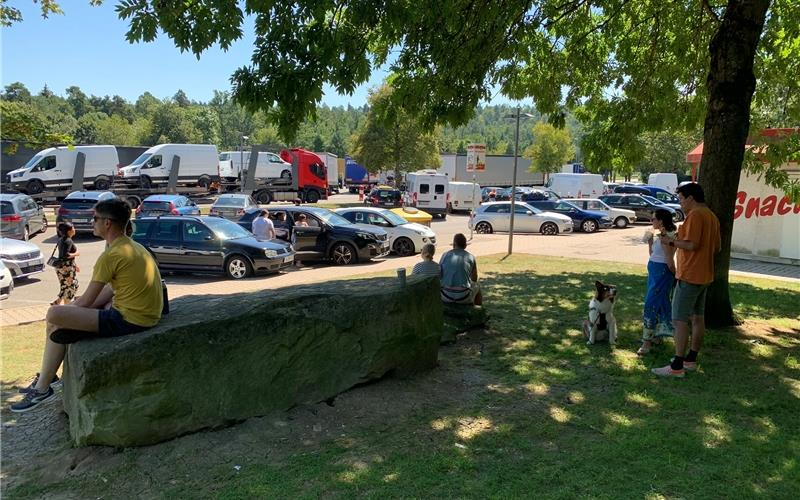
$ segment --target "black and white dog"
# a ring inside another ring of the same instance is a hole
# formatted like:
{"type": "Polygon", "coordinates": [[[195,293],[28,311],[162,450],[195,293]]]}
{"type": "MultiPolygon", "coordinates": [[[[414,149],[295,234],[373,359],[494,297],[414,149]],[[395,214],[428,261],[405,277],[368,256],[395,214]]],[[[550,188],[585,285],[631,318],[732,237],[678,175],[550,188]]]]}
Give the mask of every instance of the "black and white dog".
{"type": "Polygon", "coordinates": [[[593,345],[597,341],[603,340],[607,337],[610,345],[614,346],[616,342],[617,332],[617,325],[613,310],[617,291],[616,286],[603,284],[599,281],[595,281],[596,292],[595,297],[589,302],[589,311],[588,320],[584,320],[583,328],[585,337],[588,345],[593,345]]]}

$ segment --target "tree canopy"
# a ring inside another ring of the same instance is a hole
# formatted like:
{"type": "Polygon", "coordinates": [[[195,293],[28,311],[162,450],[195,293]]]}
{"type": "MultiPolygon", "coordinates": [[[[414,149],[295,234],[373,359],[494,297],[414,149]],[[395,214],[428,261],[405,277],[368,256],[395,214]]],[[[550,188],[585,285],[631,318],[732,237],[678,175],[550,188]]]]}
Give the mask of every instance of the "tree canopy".
{"type": "Polygon", "coordinates": [[[531,159],[531,171],[542,172],[546,174],[558,171],[563,164],[572,159],[575,152],[569,132],[565,129],[559,129],[545,122],[538,122],[533,126],[534,143],[525,150],[524,157],[531,159]]]}

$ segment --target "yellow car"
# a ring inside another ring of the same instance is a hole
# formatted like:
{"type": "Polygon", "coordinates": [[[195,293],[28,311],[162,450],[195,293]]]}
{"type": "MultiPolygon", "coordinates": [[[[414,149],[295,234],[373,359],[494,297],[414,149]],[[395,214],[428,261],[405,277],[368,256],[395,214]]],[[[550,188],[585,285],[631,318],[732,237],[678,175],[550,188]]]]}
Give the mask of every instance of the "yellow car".
{"type": "Polygon", "coordinates": [[[433,216],[414,207],[401,207],[397,208],[391,209],[392,212],[402,217],[409,222],[418,223],[430,227],[433,216]]]}

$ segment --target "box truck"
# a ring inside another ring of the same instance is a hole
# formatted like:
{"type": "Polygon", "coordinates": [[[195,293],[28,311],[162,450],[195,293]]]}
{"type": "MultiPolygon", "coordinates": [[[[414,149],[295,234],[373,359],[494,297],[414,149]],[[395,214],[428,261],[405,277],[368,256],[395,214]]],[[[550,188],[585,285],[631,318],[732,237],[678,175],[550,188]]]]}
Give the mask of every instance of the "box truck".
{"type": "Polygon", "coordinates": [[[583,173],[579,174],[571,173],[555,173],[550,175],[546,187],[560,196],[570,198],[596,198],[604,193],[604,187],[602,175],[597,174],[583,173]]]}
{"type": "Polygon", "coordinates": [[[339,186],[338,163],[338,157],[332,153],[326,152],[317,152],[316,155],[325,163],[327,171],[327,177],[329,189],[329,193],[338,192],[339,186]]]}

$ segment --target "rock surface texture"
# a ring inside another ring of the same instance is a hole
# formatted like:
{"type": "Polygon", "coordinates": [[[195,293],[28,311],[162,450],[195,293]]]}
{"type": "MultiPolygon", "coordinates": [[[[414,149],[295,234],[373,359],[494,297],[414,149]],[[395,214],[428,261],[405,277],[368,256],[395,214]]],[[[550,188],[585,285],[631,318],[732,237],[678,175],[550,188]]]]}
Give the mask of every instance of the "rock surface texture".
{"type": "Polygon", "coordinates": [[[218,427],[299,404],[323,401],[359,384],[391,374],[404,376],[435,367],[444,320],[437,279],[410,277],[404,288],[395,279],[356,280],[235,295],[187,297],[171,301],[171,314],[152,330],[129,336],[78,342],[68,349],[64,371],[64,407],[69,417],[70,435],[75,445],[139,446],[155,443],[206,428],[218,427]]]}
{"type": "Polygon", "coordinates": [[[484,327],[488,321],[488,314],[486,310],[483,306],[477,306],[461,304],[444,303],[444,324],[441,342],[444,344],[455,342],[457,334],[471,330],[484,327]]]}

